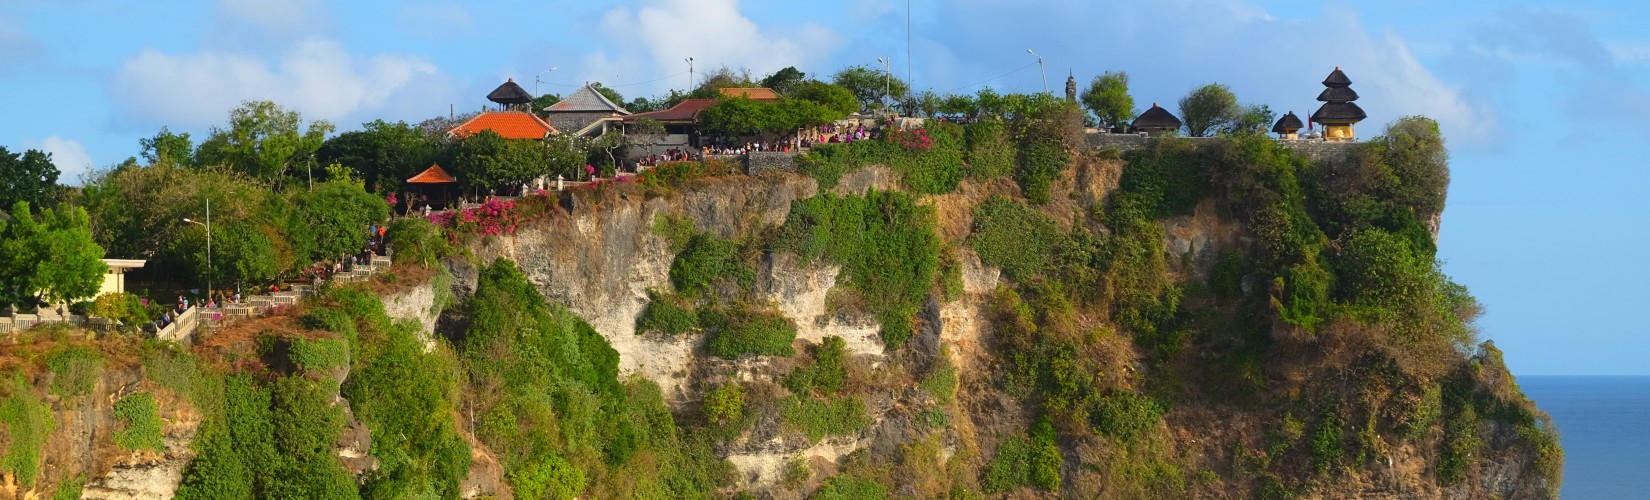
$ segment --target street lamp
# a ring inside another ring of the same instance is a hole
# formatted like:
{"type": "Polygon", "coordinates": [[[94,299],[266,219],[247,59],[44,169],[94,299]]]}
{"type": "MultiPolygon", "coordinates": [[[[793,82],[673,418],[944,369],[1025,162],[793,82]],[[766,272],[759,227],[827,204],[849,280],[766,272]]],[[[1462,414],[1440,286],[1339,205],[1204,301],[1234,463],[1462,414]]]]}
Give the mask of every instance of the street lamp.
{"type": "Polygon", "coordinates": [[[208,259],[207,284],[207,295],[210,299],[212,292],[212,276],[213,268],[212,263],[211,240],[210,203],[209,197],[206,201],[206,221],[204,224],[198,221],[195,221],[188,218],[182,218],[183,222],[205,226],[207,238],[207,255],[208,259]]]}
{"type": "Polygon", "coordinates": [[[683,60],[688,63],[690,68],[690,84],[686,90],[686,92],[691,92],[694,90],[694,86],[696,82],[694,74],[694,68],[693,64],[694,58],[688,57],[683,60]]]}
{"type": "Polygon", "coordinates": [[[1043,85],[1045,93],[1049,93],[1043,58],[1028,47],[1027,52],[1035,57],[1036,57],[1042,76],[1043,85]]]}
{"type": "Polygon", "coordinates": [[[542,71],[535,75],[535,80],[534,99],[540,98],[539,90],[539,86],[538,86],[541,81],[539,77],[546,73],[552,72],[558,69],[557,67],[553,67],[546,70],[542,71]]]}
{"type": "Polygon", "coordinates": [[[891,92],[890,93],[891,70],[891,60],[886,60],[880,57],[876,60],[885,67],[885,84],[884,103],[885,111],[888,106],[887,100],[889,99],[891,92]]]}

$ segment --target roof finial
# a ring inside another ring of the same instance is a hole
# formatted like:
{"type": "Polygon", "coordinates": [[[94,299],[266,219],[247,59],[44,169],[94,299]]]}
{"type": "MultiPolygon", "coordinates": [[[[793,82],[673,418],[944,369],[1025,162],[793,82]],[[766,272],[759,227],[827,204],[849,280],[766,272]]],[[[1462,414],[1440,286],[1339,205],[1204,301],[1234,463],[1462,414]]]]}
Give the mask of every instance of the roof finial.
{"type": "Polygon", "coordinates": [[[1341,70],[1340,66],[1337,65],[1335,68],[1336,72],[1337,71],[1341,70]]]}

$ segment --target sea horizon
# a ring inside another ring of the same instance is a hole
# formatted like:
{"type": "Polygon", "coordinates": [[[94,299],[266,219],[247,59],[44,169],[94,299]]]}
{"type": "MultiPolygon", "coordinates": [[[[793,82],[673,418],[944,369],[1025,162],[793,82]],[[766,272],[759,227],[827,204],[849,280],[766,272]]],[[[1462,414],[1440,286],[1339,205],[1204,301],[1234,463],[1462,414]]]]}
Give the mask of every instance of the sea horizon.
{"type": "Polygon", "coordinates": [[[1552,416],[1565,452],[1565,462],[1560,497],[1568,499],[1610,499],[1639,497],[1650,490],[1650,476],[1642,473],[1650,468],[1650,424],[1650,375],[1526,375],[1516,377],[1521,389],[1538,407],[1552,416]]]}

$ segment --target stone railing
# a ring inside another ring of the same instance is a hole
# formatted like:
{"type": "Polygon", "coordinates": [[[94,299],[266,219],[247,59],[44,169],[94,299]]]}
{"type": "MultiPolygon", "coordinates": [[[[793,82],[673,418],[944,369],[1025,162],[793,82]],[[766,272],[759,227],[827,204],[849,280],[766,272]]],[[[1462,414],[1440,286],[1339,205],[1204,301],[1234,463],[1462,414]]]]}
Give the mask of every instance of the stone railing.
{"type": "MultiPolygon", "coordinates": [[[[192,307],[177,315],[176,319],[154,333],[157,339],[189,345],[200,331],[215,331],[240,320],[277,314],[299,302],[314,292],[313,285],[297,284],[287,290],[245,297],[240,303],[223,305],[217,308],[192,307]]],[[[0,334],[20,332],[41,324],[62,323],[103,331],[113,326],[108,319],[75,315],[60,316],[53,314],[16,314],[8,317],[0,317],[0,334]]],[[[350,272],[335,273],[329,281],[336,283],[351,283],[368,281],[374,274],[390,268],[390,257],[374,256],[370,265],[355,266],[350,272]]]]}

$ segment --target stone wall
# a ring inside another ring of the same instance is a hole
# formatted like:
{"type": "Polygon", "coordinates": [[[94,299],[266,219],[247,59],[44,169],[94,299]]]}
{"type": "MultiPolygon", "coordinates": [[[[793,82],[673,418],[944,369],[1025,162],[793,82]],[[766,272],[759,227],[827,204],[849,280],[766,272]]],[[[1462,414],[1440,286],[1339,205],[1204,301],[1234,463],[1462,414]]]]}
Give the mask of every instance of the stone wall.
{"type": "Polygon", "coordinates": [[[798,152],[751,152],[745,159],[746,172],[751,175],[756,175],[766,172],[797,172],[797,167],[795,160],[798,152]]]}
{"type": "MultiPolygon", "coordinates": [[[[1320,140],[1304,139],[1302,140],[1278,140],[1281,144],[1303,154],[1314,161],[1326,162],[1337,169],[1347,164],[1351,154],[1361,142],[1331,142],[1320,140]]],[[[1140,134],[1118,134],[1098,132],[1087,133],[1086,142],[1089,147],[1095,149],[1117,148],[1123,151],[1137,150],[1146,147],[1149,140],[1147,136],[1140,134]]],[[[1184,139],[1195,141],[1211,141],[1219,138],[1201,137],[1188,137],[1184,139]]]]}

